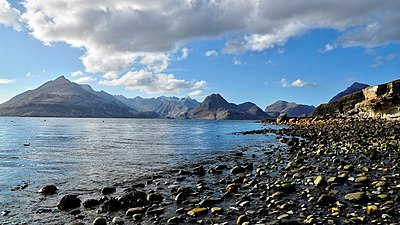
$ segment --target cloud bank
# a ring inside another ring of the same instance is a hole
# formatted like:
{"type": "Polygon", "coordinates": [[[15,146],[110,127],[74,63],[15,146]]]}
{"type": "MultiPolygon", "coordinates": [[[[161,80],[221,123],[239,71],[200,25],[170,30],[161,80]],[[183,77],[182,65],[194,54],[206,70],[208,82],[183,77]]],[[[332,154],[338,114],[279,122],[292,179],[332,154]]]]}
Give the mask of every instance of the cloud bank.
{"type": "Polygon", "coordinates": [[[22,27],[19,20],[21,15],[19,10],[12,8],[9,3],[5,0],[0,0],[0,25],[2,24],[7,27],[11,27],[16,30],[20,30],[23,28],[22,27]]]}
{"type": "MultiPolygon", "coordinates": [[[[219,38],[228,39],[221,52],[234,54],[249,51],[262,51],[276,47],[281,48],[289,39],[303,34],[312,29],[332,29],[340,32],[340,37],[334,42],[321,47],[326,51],[330,51],[337,47],[348,47],[361,46],[367,48],[372,48],[390,43],[400,43],[400,14],[397,0],[377,1],[354,0],[350,1],[336,0],[308,0],[294,0],[289,2],[276,0],[267,1],[251,0],[154,0],[150,1],[134,0],[101,0],[97,1],[77,0],[26,0],[22,2],[24,9],[23,13],[9,6],[8,1],[0,0],[0,13],[7,16],[0,18],[0,24],[20,29],[20,21],[23,21],[25,26],[34,37],[46,44],[61,42],[66,43],[74,47],[84,49],[85,53],[81,58],[87,73],[101,73],[106,80],[102,83],[110,81],[120,80],[128,74],[135,74],[142,70],[161,81],[165,77],[161,74],[169,65],[169,59],[174,52],[189,41],[207,38],[219,38]]],[[[146,89],[143,85],[136,87],[118,82],[133,89],[153,90],[152,86],[146,89]]],[[[179,57],[184,60],[188,55],[188,51],[183,48],[179,57]]],[[[214,56],[217,52],[209,52],[206,56],[214,56]]]]}
{"type": "MultiPolygon", "coordinates": [[[[194,81],[190,82],[184,80],[176,79],[173,74],[154,74],[148,71],[144,70],[140,70],[138,71],[130,71],[121,77],[111,80],[105,80],[100,82],[100,84],[110,86],[123,86],[129,90],[136,90],[154,94],[167,93],[175,94],[179,93],[183,90],[187,89],[192,90],[196,90],[204,88],[208,82],[202,81],[194,81]]],[[[200,93],[194,91],[191,93],[200,93]]]]}

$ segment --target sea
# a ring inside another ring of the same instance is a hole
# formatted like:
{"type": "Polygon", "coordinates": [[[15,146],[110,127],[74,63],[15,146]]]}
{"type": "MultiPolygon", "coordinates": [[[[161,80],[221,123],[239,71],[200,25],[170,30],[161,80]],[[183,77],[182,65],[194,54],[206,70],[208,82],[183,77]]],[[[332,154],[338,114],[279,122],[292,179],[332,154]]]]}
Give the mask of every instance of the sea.
{"type": "Polygon", "coordinates": [[[264,125],[255,121],[178,120],[160,119],[59,118],[38,118],[0,117],[0,224],[44,224],[49,221],[63,220],[62,216],[55,206],[62,195],[72,192],[82,194],[95,192],[100,187],[111,186],[149,174],[154,173],[176,167],[182,164],[197,163],[247,147],[267,148],[270,143],[276,142],[275,135],[236,135],[235,132],[239,132],[267,128],[279,128],[272,125],[264,125]],[[57,196],[43,197],[37,190],[48,184],[56,185],[59,190],[57,196]]]}

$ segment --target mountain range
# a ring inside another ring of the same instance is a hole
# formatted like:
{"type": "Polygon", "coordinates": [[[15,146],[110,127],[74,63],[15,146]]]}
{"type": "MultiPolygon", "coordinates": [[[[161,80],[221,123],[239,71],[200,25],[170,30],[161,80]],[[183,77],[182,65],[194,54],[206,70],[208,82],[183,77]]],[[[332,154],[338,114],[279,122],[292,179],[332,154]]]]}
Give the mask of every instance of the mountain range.
{"type": "Polygon", "coordinates": [[[191,119],[215,119],[219,120],[223,119],[238,120],[257,120],[273,118],[267,114],[258,107],[254,103],[248,102],[237,105],[232,103],[227,102],[220,94],[213,94],[206,97],[204,101],[200,105],[189,112],[187,117],[191,119]]]}
{"type": "Polygon", "coordinates": [[[211,119],[256,120],[276,118],[279,114],[284,113],[292,117],[309,116],[314,109],[314,106],[300,105],[283,101],[279,101],[267,107],[265,112],[253,103],[249,102],[238,104],[230,103],[219,94],[208,95],[202,103],[188,97],[181,98],[173,97],[144,98],[140,97],[130,98],[120,95],[112,95],[106,92],[93,90],[91,86],[87,85],[81,85],[71,82],[62,75],[56,79],[46,83],[34,90],[30,90],[16,96],[10,100],[0,105],[0,116],[21,116],[44,117],[63,117],[126,118],[162,118],[185,119],[211,119]]]}
{"type": "Polygon", "coordinates": [[[10,100],[0,105],[0,116],[23,116],[46,117],[109,117],[124,118],[133,117],[137,112],[131,108],[125,105],[119,103],[106,97],[99,97],[105,93],[94,94],[86,90],[80,85],[69,81],[64,77],[62,76],[53,81],[49,81],[36,89],[28,91],[14,97],[10,100]]]}
{"type": "Polygon", "coordinates": [[[307,117],[312,116],[313,113],[316,107],[307,105],[299,104],[293,102],[289,102],[281,100],[280,100],[266,107],[265,112],[271,116],[275,118],[284,113],[285,114],[290,117],[307,117]]]}

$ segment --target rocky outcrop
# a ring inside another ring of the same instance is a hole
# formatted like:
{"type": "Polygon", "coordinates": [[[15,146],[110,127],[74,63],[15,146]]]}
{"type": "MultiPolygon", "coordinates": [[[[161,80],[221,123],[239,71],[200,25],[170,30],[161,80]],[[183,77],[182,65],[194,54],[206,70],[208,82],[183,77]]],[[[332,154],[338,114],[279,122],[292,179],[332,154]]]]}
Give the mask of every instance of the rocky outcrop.
{"type": "Polygon", "coordinates": [[[361,91],[345,96],[338,100],[331,103],[319,105],[314,114],[316,116],[326,116],[349,115],[356,115],[362,117],[400,117],[400,80],[396,80],[388,83],[369,87],[366,88],[361,91]]]}
{"type": "Polygon", "coordinates": [[[189,112],[187,117],[191,119],[197,119],[220,120],[257,120],[268,119],[272,117],[264,112],[257,106],[254,103],[248,102],[238,105],[231,103],[227,102],[220,94],[213,94],[207,97],[200,105],[189,112]]]}
{"type": "Polygon", "coordinates": [[[362,90],[368,87],[369,87],[369,85],[357,82],[355,82],[345,90],[339,93],[330,100],[329,103],[333,102],[340,99],[341,98],[345,96],[362,90]]]}
{"type": "Polygon", "coordinates": [[[281,114],[285,114],[289,117],[307,117],[312,116],[315,109],[315,107],[314,106],[298,104],[293,102],[288,102],[280,100],[266,107],[265,112],[271,116],[275,118],[276,118],[281,114]]]}

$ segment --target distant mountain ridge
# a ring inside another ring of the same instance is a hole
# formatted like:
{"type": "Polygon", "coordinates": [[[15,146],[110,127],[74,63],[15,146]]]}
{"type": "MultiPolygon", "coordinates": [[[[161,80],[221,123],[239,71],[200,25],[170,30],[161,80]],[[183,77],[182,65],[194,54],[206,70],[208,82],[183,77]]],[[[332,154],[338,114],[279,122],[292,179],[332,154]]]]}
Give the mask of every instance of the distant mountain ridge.
{"type": "Polygon", "coordinates": [[[253,103],[247,102],[238,105],[228,102],[219,94],[213,94],[206,97],[204,101],[200,103],[189,97],[180,98],[174,97],[142,98],[143,97],[127,98],[121,95],[115,96],[103,91],[94,91],[90,85],[80,85],[70,81],[63,76],[61,76],[54,80],[47,82],[34,90],[29,90],[14,97],[8,101],[0,105],[0,116],[55,117],[74,117],[97,118],[163,118],[186,119],[251,120],[271,119],[272,117],[266,113],[253,103]]]}
{"type": "Polygon", "coordinates": [[[68,80],[63,75],[55,80],[46,83],[36,89],[25,92],[0,105],[0,116],[33,116],[37,117],[41,116],[46,117],[108,117],[125,118],[134,117],[136,111],[127,106],[99,96],[86,90],[79,85],[68,80]]]}
{"type": "Polygon", "coordinates": [[[191,110],[201,104],[195,100],[188,97],[181,98],[173,97],[167,97],[163,96],[155,98],[143,98],[141,97],[129,98],[119,95],[120,96],[115,96],[117,99],[130,107],[140,112],[154,112],[158,114],[160,118],[182,118],[186,117],[187,113],[191,110]]]}
{"type": "Polygon", "coordinates": [[[354,83],[343,91],[339,93],[330,100],[329,103],[333,102],[340,99],[341,98],[347,95],[352,94],[356,92],[360,91],[370,86],[367,84],[360,83],[358,82],[354,82],[354,83]]]}
{"type": "Polygon", "coordinates": [[[226,119],[235,120],[259,120],[272,118],[264,112],[257,106],[253,103],[248,102],[241,104],[237,105],[229,102],[224,99],[220,94],[213,94],[206,97],[206,98],[199,106],[188,112],[188,118],[193,119],[200,119],[223,120],[228,120],[226,119]]]}
{"type": "Polygon", "coordinates": [[[281,114],[283,113],[290,117],[308,117],[312,116],[313,112],[314,112],[315,108],[314,106],[298,104],[293,102],[289,102],[281,100],[279,100],[274,103],[266,107],[265,112],[271,116],[275,118],[276,118],[281,114]]]}

